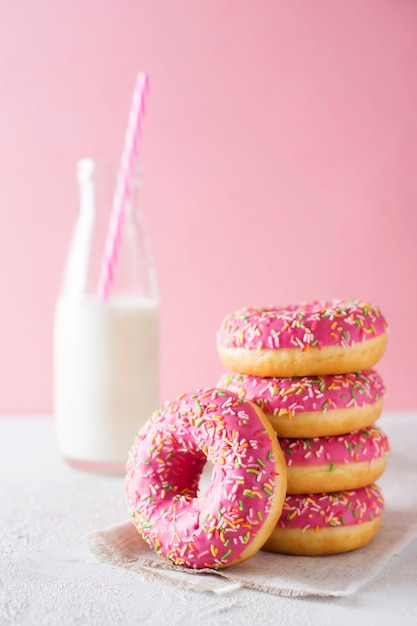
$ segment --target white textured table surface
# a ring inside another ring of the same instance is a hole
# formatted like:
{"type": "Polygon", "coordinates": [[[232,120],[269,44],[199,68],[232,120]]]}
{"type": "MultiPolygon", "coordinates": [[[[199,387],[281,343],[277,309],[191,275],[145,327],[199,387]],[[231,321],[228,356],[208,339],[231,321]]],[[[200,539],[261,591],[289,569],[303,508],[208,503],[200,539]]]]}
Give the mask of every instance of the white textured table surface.
{"type": "MultiPolygon", "coordinates": [[[[413,625],[417,623],[417,541],[413,542],[389,562],[377,577],[355,594],[346,598],[287,598],[241,588],[225,595],[180,590],[164,583],[152,582],[137,573],[98,562],[88,549],[86,538],[90,533],[127,519],[123,489],[123,478],[84,473],[70,468],[60,457],[56,448],[53,419],[46,417],[28,417],[0,417],[0,626],[19,624],[39,626],[58,625],[170,625],[183,624],[262,626],[286,624],[293,626],[315,623],[323,625],[384,624],[413,625]]],[[[410,452],[417,444],[417,412],[409,413],[385,413],[378,423],[388,435],[394,452],[390,462],[401,462],[401,451],[405,445],[410,452]]],[[[378,482],[383,487],[383,477],[378,482]]]]}

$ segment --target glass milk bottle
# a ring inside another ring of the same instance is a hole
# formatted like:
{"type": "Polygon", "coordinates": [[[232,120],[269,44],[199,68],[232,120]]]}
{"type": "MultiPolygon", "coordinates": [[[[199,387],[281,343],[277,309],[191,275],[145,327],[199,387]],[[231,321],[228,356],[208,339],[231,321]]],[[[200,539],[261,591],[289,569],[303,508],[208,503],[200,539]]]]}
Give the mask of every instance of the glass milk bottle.
{"type": "Polygon", "coordinates": [[[138,206],[139,178],[135,174],[130,181],[131,192],[126,204],[108,296],[104,299],[99,295],[98,286],[117,177],[117,165],[83,158],[78,164],[78,178],[80,198],[80,209],[64,275],[61,293],[56,305],[54,333],[54,395],[56,428],[59,448],[62,454],[70,464],[79,468],[121,474],[136,433],[158,406],[158,298],[155,274],[138,206]]]}

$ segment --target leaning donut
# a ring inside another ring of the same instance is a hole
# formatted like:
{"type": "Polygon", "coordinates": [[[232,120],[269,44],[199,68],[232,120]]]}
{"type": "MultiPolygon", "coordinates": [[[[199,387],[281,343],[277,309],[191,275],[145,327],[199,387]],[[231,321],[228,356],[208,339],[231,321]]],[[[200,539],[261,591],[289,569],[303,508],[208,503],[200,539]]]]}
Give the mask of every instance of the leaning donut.
{"type": "Polygon", "coordinates": [[[381,475],[385,469],[389,450],[389,443],[386,434],[379,428],[371,427],[343,435],[327,437],[305,438],[280,438],[279,442],[287,464],[287,494],[294,494],[328,492],[356,489],[366,486],[376,481],[381,475]]]}
{"type": "Polygon", "coordinates": [[[184,394],[174,401],[165,403],[148,421],[138,434],[128,458],[126,480],[126,499],[134,524],[145,541],[162,557],[174,564],[189,568],[221,568],[239,563],[247,559],[260,549],[276,525],[281,513],[286,491],[286,464],[273,428],[258,407],[249,401],[242,401],[233,393],[213,388],[209,388],[190,394],[184,394]],[[213,466],[211,483],[203,494],[198,493],[200,476],[207,459],[213,466]]]}
{"type": "Polygon", "coordinates": [[[217,336],[218,356],[225,366],[236,372],[264,376],[280,376],[284,377],[346,373],[372,368],[384,352],[387,340],[387,323],[377,306],[356,300],[332,300],[280,307],[246,308],[225,317],[217,336]]]}
{"type": "Polygon", "coordinates": [[[324,555],[346,552],[366,545],[376,534],[380,528],[384,506],[384,500],[379,487],[375,484],[356,490],[317,494],[288,495],[285,501],[283,511],[279,522],[264,546],[265,550],[278,553],[309,556],[324,555]]]}
{"type": "Polygon", "coordinates": [[[217,385],[256,403],[264,412],[273,425],[279,437],[315,437],[336,435],[367,427],[375,422],[382,412],[385,388],[382,378],[375,370],[365,370],[354,373],[335,375],[295,377],[291,378],[277,377],[269,378],[229,372],[222,375],[217,385]]]}

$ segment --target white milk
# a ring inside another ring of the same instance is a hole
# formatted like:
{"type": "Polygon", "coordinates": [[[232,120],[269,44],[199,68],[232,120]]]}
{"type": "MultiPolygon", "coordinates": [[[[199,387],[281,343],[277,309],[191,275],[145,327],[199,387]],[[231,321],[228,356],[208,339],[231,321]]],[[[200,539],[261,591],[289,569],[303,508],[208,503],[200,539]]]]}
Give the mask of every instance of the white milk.
{"type": "Polygon", "coordinates": [[[54,339],[54,376],[55,414],[58,442],[62,453],[69,462],[80,467],[112,472],[123,472],[129,450],[139,429],[159,405],[158,390],[158,306],[156,301],[143,298],[122,296],[111,298],[107,303],[101,303],[91,297],[80,300],[62,299],[58,301],[56,309],[54,339]]]}

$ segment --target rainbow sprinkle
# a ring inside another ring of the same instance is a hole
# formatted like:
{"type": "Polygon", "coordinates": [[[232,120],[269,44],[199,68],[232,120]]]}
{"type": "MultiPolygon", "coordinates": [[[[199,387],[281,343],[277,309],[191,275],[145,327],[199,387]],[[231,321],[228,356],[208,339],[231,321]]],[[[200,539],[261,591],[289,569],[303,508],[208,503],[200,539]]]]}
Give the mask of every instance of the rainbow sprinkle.
{"type": "Polygon", "coordinates": [[[357,300],[331,300],[329,301],[314,301],[299,305],[260,307],[247,307],[229,315],[225,318],[217,335],[217,345],[227,348],[240,347],[251,350],[290,348],[297,348],[304,352],[313,347],[321,348],[330,345],[350,346],[358,342],[362,342],[387,332],[387,323],[377,306],[357,300]]]}
{"type": "Polygon", "coordinates": [[[309,527],[316,529],[329,527],[357,525],[374,519],[382,515],[384,508],[384,500],[380,489],[375,483],[356,490],[303,495],[287,495],[278,525],[282,528],[298,528],[305,529],[309,527]]]}
{"type": "Polygon", "coordinates": [[[229,372],[224,373],[218,382],[218,387],[226,389],[235,393],[240,397],[253,401],[265,412],[276,416],[284,414],[288,416],[307,411],[328,411],[338,408],[360,407],[368,404],[373,405],[385,395],[385,386],[381,377],[375,370],[363,370],[359,372],[336,375],[293,377],[265,377],[229,372]]]}

